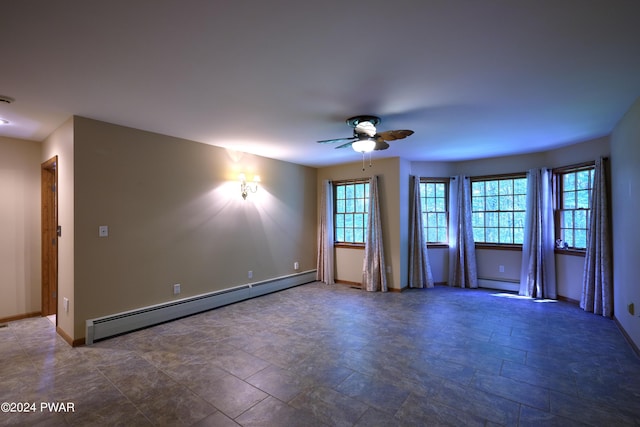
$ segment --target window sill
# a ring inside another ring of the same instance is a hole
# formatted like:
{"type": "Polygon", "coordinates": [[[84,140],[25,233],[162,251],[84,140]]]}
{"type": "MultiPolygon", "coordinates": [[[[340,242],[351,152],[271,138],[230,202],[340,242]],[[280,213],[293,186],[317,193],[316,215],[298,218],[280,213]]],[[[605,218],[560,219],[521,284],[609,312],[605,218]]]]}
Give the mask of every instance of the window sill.
{"type": "Polygon", "coordinates": [[[449,247],[450,246],[446,243],[427,243],[427,248],[444,248],[448,249],[449,247]]]}
{"type": "Polygon", "coordinates": [[[563,249],[555,248],[554,250],[555,254],[569,255],[572,256],[585,257],[586,255],[586,250],[576,249],[563,249]]]}
{"type": "Polygon", "coordinates": [[[490,249],[499,250],[518,251],[522,251],[522,244],[503,244],[481,243],[476,243],[475,246],[476,249],[490,249]]]}
{"type": "Polygon", "coordinates": [[[339,242],[335,242],[334,245],[335,248],[343,248],[360,249],[364,250],[365,248],[365,244],[363,243],[351,243],[339,242]]]}

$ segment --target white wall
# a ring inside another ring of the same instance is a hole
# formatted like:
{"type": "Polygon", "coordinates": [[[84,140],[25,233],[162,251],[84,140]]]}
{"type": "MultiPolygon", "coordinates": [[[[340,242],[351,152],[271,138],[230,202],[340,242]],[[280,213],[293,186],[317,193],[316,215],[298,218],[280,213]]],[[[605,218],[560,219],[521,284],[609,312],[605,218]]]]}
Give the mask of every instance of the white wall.
{"type": "Polygon", "coordinates": [[[613,241],[614,269],[614,316],[634,342],[636,347],[640,347],[640,277],[638,267],[640,256],[640,223],[637,218],[640,211],[640,97],[615,128],[611,138],[611,169],[613,241]],[[635,306],[635,315],[630,314],[628,307],[632,302],[635,306]]]}
{"type": "Polygon", "coordinates": [[[40,253],[41,244],[40,203],[40,143],[31,141],[0,137],[0,296],[0,319],[7,319],[31,315],[41,311],[41,276],[40,253]]]}

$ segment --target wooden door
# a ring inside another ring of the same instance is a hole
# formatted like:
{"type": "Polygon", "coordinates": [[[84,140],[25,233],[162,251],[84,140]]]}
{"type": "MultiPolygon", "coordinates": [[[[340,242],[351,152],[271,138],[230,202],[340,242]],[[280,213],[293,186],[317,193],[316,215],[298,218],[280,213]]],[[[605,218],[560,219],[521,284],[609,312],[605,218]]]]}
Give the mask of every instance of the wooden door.
{"type": "Polygon", "coordinates": [[[58,226],[57,167],[57,156],[56,156],[41,164],[41,205],[42,251],[42,316],[57,314],[58,270],[58,244],[59,230],[58,226]]]}

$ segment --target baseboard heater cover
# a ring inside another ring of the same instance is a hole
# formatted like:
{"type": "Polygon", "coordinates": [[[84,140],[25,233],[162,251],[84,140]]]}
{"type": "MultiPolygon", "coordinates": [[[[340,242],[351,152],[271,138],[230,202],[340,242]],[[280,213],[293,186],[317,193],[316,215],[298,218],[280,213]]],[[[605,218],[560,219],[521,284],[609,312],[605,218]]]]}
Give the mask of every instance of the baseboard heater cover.
{"type": "Polygon", "coordinates": [[[159,304],[88,320],[86,322],[86,345],[90,345],[97,341],[117,335],[184,317],[241,301],[315,281],[316,269],[303,272],[239,286],[223,290],[159,304]]]}
{"type": "Polygon", "coordinates": [[[519,282],[513,280],[505,279],[499,279],[478,278],[478,286],[481,288],[500,290],[512,292],[519,292],[519,282]]]}

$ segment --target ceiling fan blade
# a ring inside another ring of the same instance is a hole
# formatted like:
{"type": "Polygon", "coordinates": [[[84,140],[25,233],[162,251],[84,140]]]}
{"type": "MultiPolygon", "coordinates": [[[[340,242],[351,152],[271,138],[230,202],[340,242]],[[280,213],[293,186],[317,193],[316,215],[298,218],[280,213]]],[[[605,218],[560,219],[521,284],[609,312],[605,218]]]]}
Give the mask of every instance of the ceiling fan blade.
{"type": "Polygon", "coordinates": [[[411,135],[415,132],[411,130],[391,130],[387,131],[381,132],[376,135],[376,139],[381,139],[387,141],[391,141],[405,138],[411,135]]]}
{"type": "Polygon", "coordinates": [[[376,140],[376,144],[374,148],[374,150],[384,150],[390,147],[389,144],[386,143],[384,139],[380,138],[377,138],[376,140]]]}
{"type": "Polygon", "coordinates": [[[351,147],[354,141],[355,143],[356,139],[354,139],[344,144],[340,145],[336,147],[335,148],[335,149],[339,149],[344,148],[351,147]]]}
{"type": "Polygon", "coordinates": [[[332,139],[316,141],[319,143],[326,144],[330,143],[334,143],[350,141],[350,143],[356,140],[358,138],[354,137],[347,137],[345,138],[332,139]]]}

